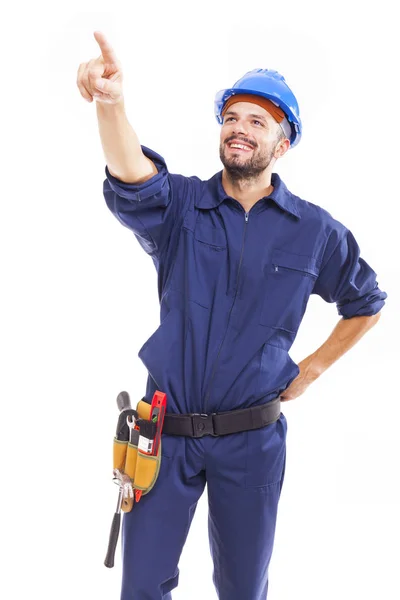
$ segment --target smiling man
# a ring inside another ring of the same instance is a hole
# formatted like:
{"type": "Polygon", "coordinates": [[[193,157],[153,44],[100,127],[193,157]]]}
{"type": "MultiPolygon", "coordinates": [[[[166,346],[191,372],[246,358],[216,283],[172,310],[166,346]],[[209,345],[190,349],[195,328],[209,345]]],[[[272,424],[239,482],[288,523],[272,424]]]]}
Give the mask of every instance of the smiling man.
{"type": "MultiPolygon", "coordinates": [[[[122,224],[130,229],[157,269],[161,324],[138,353],[149,373],[144,401],[150,402],[157,389],[167,394],[168,407],[163,429],[161,469],[154,487],[123,519],[123,576],[121,600],[171,600],[171,590],[178,585],[178,564],[198,501],[207,485],[209,509],[209,538],[214,567],[213,580],[220,600],[266,600],[268,588],[268,570],[273,548],[278,505],[285,472],[287,423],[280,404],[298,398],[324,371],[345,353],[375,324],[388,295],[379,289],[375,273],[361,255],[353,233],[324,209],[293,194],[273,169],[277,160],[300,142],[302,128],[298,104],[283,76],[273,70],[257,69],[245,74],[233,87],[217,93],[214,112],[221,126],[220,153],[223,169],[207,180],[170,173],[162,156],[140,144],[126,117],[120,86],[120,66],[109,44],[98,34],[103,59],[80,68],[80,90],[89,101],[96,93],[99,128],[107,163],[103,192],[108,208],[122,224]],[[289,356],[311,293],[335,305],[341,318],[327,341],[297,365],[289,356]]],[[[116,308],[136,319],[126,302],[116,308]]]]}
{"type": "Polygon", "coordinates": [[[259,199],[261,195],[266,195],[272,192],[271,175],[273,166],[277,159],[284,155],[290,146],[290,126],[282,110],[269,100],[249,94],[232,95],[226,103],[222,112],[223,124],[221,131],[220,158],[224,166],[222,177],[224,189],[242,203],[244,207],[249,207],[259,199]]]}

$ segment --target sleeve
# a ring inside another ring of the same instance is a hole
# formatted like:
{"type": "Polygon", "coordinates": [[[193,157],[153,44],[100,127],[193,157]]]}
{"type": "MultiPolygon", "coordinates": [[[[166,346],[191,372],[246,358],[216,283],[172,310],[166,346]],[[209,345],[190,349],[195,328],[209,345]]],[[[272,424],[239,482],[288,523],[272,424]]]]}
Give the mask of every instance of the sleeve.
{"type": "Polygon", "coordinates": [[[106,164],[105,171],[107,177],[103,184],[103,193],[108,208],[121,223],[132,231],[142,247],[153,259],[158,259],[163,252],[169,240],[173,226],[180,220],[179,215],[183,213],[185,202],[189,200],[188,187],[189,178],[179,175],[171,175],[162,156],[142,145],[142,152],[154,162],[159,172],[142,184],[131,184],[125,183],[111,175],[106,164]]]}
{"type": "Polygon", "coordinates": [[[347,319],[357,316],[371,316],[379,312],[384,305],[387,294],[379,289],[376,279],[376,274],[364,259],[360,257],[360,249],[351,231],[343,226],[343,231],[332,234],[325,250],[321,269],[312,293],[320,296],[327,302],[336,302],[338,314],[347,319]]]}

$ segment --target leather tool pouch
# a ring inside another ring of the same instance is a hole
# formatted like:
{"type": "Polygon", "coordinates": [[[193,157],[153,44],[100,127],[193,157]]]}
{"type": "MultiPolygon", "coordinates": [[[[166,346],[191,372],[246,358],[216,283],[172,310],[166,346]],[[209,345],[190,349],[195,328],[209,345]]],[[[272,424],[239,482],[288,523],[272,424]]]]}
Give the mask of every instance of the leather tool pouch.
{"type": "MultiPolygon", "coordinates": [[[[146,454],[138,450],[138,446],[126,441],[121,441],[114,437],[113,452],[113,468],[121,471],[128,475],[131,479],[133,488],[141,491],[143,495],[147,494],[154,486],[159,473],[161,462],[161,456],[162,438],[160,441],[157,454],[156,456],[146,454]]],[[[151,407],[150,404],[140,400],[136,409],[141,419],[149,420],[151,407]]],[[[132,509],[133,502],[123,502],[121,507],[123,511],[128,512],[132,509]]]]}

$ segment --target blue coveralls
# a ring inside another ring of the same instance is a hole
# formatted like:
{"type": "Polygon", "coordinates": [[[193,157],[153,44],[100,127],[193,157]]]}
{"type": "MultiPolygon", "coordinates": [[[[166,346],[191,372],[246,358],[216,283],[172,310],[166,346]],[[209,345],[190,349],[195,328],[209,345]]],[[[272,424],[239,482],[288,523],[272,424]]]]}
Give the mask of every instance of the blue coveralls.
{"type": "MultiPolygon", "coordinates": [[[[132,230],[144,250],[152,257],[158,276],[161,324],[138,352],[149,373],[145,398],[150,403],[156,389],[166,392],[168,413],[209,413],[239,409],[266,403],[281,394],[299,374],[299,366],[288,356],[311,293],[337,305],[338,314],[344,318],[379,313],[388,294],[379,290],[375,273],[362,258],[353,234],[325,210],[292,194],[275,172],[272,176],[273,193],[257,202],[247,214],[241,204],[223,191],[221,170],[207,181],[169,173],[164,158],[142,145],[143,152],[156,164],[159,173],[141,185],[126,184],[111,175],[107,167],[103,190],[107,206],[122,224],[132,230]]],[[[161,468],[155,487],[122,519],[123,571],[121,600],[171,600],[170,591],[178,585],[178,563],[197,504],[207,482],[209,509],[209,541],[214,566],[213,579],[220,600],[265,600],[268,588],[268,568],[272,552],[278,505],[285,469],[287,421],[282,413],[278,421],[261,429],[224,436],[195,438],[163,434],[161,468]]]]}

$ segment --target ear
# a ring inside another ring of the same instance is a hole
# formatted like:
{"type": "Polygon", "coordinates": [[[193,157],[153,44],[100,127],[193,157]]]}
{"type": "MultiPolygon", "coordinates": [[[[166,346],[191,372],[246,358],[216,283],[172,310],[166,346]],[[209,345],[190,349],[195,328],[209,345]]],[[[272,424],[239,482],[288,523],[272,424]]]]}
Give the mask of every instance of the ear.
{"type": "Polygon", "coordinates": [[[281,158],[289,149],[290,147],[290,141],[287,137],[278,143],[275,149],[274,156],[277,159],[281,158]]]}

